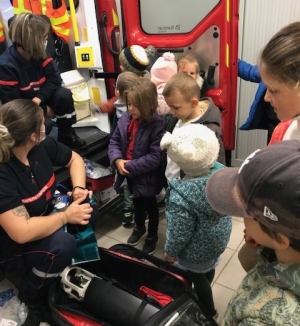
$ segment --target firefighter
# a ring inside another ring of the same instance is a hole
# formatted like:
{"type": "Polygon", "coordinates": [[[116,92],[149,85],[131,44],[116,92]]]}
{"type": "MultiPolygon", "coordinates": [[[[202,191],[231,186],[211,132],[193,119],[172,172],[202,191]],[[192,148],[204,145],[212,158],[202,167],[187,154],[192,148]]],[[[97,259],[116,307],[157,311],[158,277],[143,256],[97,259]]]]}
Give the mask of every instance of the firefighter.
{"type": "Polygon", "coordinates": [[[52,58],[48,56],[45,50],[50,26],[42,16],[29,13],[22,13],[14,17],[9,29],[9,34],[12,44],[0,57],[0,99],[3,104],[11,100],[19,98],[30,99],[43,108],[46,115],[51,117],[55,115],[58,129],[58,141],[59,141],[74,149],[82,148],[86,144],[84,140],[78,137],[72,125],[76,123],[76,115],[71,90],[62,87],[62,80],[59,72],[52,58]]]}

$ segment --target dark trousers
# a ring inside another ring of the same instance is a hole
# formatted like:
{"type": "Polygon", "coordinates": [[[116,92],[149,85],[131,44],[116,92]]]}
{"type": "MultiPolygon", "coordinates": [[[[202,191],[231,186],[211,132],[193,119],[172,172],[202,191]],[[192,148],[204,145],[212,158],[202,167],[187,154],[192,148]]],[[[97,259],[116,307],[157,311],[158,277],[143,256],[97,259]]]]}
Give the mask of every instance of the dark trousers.
{"type": "Polygon", "coordinates": [[[66,131],[70,129],[72,125],[77,122],[76,115],[72,93],[68,88],[60,87],[54,91],[52,95],[50,100],[43,104],[49,105],[54,112],[56,116],[56,122],[58,129],[62,131],[66,131]]]}
{"type": "Polygon", "coordinates": [[[216,310],[214,304],[211,286],[215,273],[215,269],[212,270],[206,273],[197,273],[189,271],[187,271],[188,274],[194,285],[194,288],[198,298],[202,306],[202,307],[208,315],[212,317],[216,314],[216,310]]]}
{"type": "Polygon", "coordinates": [[[146,213],[147,211],[149,219],[148,226],[148,234],[151,238],[153,236],[157,236],[157,235],[159,220],[159,212],[157,204],[156,197],[149,197],[145,198],[133,198],[134,209],[135,215],[135,223],[137,228],[141,230],[145,228],[145,223],[146,213]]]}
{"type": "Polygon", "coordinates": [[[61,230],[59,230],[51,235],[43,239],[31,242],[18,246],[14,256],[1,262],[0,266],[2,267],[7,271],[19,271],[22,276],[21,282],[19,288],[19,297],[21,301],[33,303],[39,301],[41,302],[47,299],[47,293],[50,285],[71,262],[73,256],[74,256],[76,244],[74,236],[67,233],[61,230]]]}

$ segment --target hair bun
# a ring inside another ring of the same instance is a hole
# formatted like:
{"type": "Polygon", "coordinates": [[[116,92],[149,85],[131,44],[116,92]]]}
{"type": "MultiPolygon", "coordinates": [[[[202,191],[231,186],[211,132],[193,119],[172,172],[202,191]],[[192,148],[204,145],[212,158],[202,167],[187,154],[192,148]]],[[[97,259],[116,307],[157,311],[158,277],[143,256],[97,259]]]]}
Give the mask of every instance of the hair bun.
{"type": "Polygon", "coordinates": [[[8,135],[9,133],[8,129],[4,125],[0,125],[0,131],[1,137],[4,137],[8,135]]]}

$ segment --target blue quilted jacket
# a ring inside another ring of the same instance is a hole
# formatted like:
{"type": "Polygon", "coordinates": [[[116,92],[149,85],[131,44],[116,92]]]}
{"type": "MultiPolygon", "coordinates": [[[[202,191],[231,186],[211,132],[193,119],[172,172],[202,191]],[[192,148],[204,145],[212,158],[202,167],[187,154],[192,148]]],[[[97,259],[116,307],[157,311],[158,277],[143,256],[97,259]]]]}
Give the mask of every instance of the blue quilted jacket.
{"type": "Polygon", "coordinates": [[[230,238],[232,224],[231,217],[224,216],[213,210],[210,206],[207,201],[205,190],[207,181],[210,175],[217,170],[224,167],[221,163],[216,163],[207,176],[190,179],[172,179],[167,190],[166,199],[167,237],[165,245],[165,250],[170,256],[179,258],[194,264],[200,264],[218,258],[225,249],[230,238]]]}

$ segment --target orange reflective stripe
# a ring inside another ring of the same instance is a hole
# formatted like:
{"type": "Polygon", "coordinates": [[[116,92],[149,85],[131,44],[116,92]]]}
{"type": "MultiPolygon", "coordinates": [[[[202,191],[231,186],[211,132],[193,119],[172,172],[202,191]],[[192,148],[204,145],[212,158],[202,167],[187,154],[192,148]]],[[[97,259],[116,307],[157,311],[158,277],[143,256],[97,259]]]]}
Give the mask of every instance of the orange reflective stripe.
{"type": "Polygon", "coordinates": [[[0,41],[1,43],[5,41],[5,39],[4,28],[2,23],[0,20],[0,41]]]}
{"type": "Polygon", "coordinates": [[[34,0],[36,1],[30,0],[13,0],[14,14],[19,14],[23,12],[30,12],[34,14],[42,14],[46,16],[50,19],[51,26],[54,32],[66,42],[68,41],[68,37],[70,32],[71,24],[70,18],[64,1],[61,2],[61,7],[54,9],[52,0],[34,0]]]}
{"type": "Polygon", "coordinates": [[[65,3],[62,0],[61,6],[60,8],[54,9],[53,10],[53,5],[51,0],[41,0],[46,3],[47,9],[47,15],[50,19],[52,28],[56,35],[57,35],[61,38],[66,42],[68,41],[68,37],[70,32],[71,22],[65,3]]]}
{"type": "Polygon", "coordinates": [[[19,14],[25,12],[36,14],[42,14],[42,9],[41,4],[39,1],[21,0],[13,0],[14,14],[19,14]]]}

